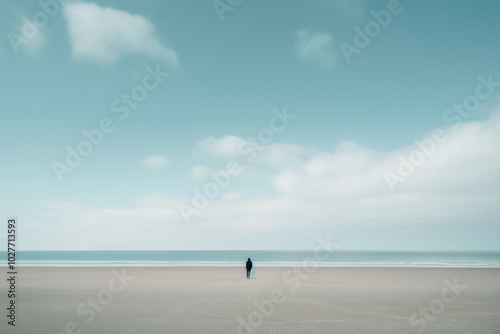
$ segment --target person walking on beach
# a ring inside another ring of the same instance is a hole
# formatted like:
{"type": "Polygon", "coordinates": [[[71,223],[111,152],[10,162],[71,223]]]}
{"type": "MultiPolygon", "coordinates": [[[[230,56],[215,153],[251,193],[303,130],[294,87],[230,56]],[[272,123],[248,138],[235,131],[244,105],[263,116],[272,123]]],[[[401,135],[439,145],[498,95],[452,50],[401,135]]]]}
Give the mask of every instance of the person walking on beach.
{"type": "Polygon", "coordinates": [[[247,279],[251,278],[250,277],[250,273],[253,265],[251,260],[250,259],[249,257],[246,263],[247,279]]]}

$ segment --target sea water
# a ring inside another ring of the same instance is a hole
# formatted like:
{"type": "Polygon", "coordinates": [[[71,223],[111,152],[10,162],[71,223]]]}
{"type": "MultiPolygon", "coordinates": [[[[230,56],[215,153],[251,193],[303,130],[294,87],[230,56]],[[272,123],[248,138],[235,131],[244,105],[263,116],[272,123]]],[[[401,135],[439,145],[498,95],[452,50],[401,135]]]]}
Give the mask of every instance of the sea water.
{"type": "MultiPolygon", "coordinates": [[[[17,251],[17,266],[244,266],[247,258],[251,258],[256,266],[270,266],[283,267],[301,265],[324,267],[465,267],[500,267],[500,251],[356,251],[336,250],[329,253],[325,251],[319,256],[315,256],[314,251],[270,251],[258,250],[188,251],[182,251],[17,251]]],[[[0,265],[6,266],[7,252],[0,252],[0,265]]]]}

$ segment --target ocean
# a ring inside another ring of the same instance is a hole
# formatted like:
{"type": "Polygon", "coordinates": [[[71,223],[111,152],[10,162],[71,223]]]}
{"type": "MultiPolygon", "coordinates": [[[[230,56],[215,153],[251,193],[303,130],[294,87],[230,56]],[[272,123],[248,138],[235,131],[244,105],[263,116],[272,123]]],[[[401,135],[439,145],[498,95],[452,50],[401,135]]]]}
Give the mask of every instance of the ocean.
{"type": "MultiPolygon", "coordinates": [[[[21,266],[243,266],[249,256],[256,266],[272,266],[283,267],[301,265],[324,267],[465,267],[500,267],[500,251],[356,251],[336,250],[329,253],[325,251],[316,255],[313,251],[266,251],[258,250],[244,251],[240,250],[230,251],[197,251],[20,251],[16,252],[16,265],[21,266]]],[[[0,265],[6,266],[7,252],[0,252],[0,265]]]]}

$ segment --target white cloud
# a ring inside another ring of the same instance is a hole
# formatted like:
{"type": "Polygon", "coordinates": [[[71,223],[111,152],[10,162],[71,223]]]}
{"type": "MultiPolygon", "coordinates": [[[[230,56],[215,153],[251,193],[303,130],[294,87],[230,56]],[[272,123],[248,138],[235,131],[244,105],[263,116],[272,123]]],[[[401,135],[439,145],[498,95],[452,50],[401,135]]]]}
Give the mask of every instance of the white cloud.
{"type": "MultiPolygon", "coordinates": [[[[417,149],[415,145],[388,152],[378,152],[351,142],[343,142],[330,151],[311,150],[297,145],[277,145],[272,149],[297,162],[293,165],[267,164],[274,174],[258,181],[273,185],[274,193],[249,195],[232,184],[216,198],[187,225],[178,211],[178,203],[191,203],[193,197],[175,198],[159,193],[139,199],[132,208],[83,208],[75,205],[52,205],[43,216],[48,217],[46,225],[31,231],[34,240],[50,240],[40,244],[42,248],[49,244],[53,247],[68,239],[91,240],[92,226],[99,226],[102,238],[89,245],[82,243],[81,247],[93,249],[107,247],[116,249],[134,247],[145,249],[177,248],[181,249],[222,248],[227,245],[237,248],[248,248],[257,243],[248,241],[266,235],[276,235],[282,232],[299,240],[306,234],[331,231],[333,227],[348,224],[425,224],[429,226],[436,224],[472,224],[497,221],[500,211],[500,120],[500,114],[496,113],[487,120],[463,123],[459,129],[446,128],[447,141],[437,145],[434,153],[394,192],[390,191],[384,177],[386,171],[398,169],[400,155],[407,156],[417,149]],[[133,237],[139,229],[156,232],[144,234],[144,241],[133,237]],[[107,235],[115,235],[112,242],[107,235]],[[229,235],[231,240],[225,239],[229,235]]],[[[258,243],[259,248],[273,248],[276,241],[270,237],[267,243],[258,243]]],[[[226,142],[233,143],[238,137],[229,136],[226,142]]],[[[214,150],[222,155],[232,150],[214,150]]],[[[218,142],[211,140],[212,145],[219,148],[218,142]]],[[[75,248],[73,244],[68,243],[68,248],[75,248]]]]}
{"type": "Polygon", "coordinates": [[[195,153],[200,156],[216,157],[233,158],[238,156],[239,154],[237,150],[238,146],[244,141],[242,138],[236,136],[228,135],[218,139],[212,136],[206,138],[197,143],[195,149],[195,153]]]}
{"type": "Polygon", "coordinates": [[[196,155],[201,156],[214,158],[237,159],[245,160],[251,158],[246,151],[249,148],[256,152],[255,158],[250,162],[253,164],[262,164],[276,167],[293,165],[299,163],[304,158],[316,152],[317,150],[290,143],[271,143],[266,145],[258,144],[259,149],[257,149],[244,139],[240,137],[232,135],[227,135],[220,138],[212,136],[205,138],[196,144],[195,151],[196,155]],[[237,151],[240,144],[244,151],[237,151]]]}
{"type": "Polygon", "coordinates": [[[307,30],[299,30],[296,34],[297,39],[296,41],[295,48],[298,58],[304,61],[313,62],[327,69],[331,69],[335,66],[334,41],[333,36],[327,33],[323,33],[311,32],[307,30]]]}
{"type": "Polygon", "coordinates": [[[76,2],[70,2],[64,6],[64,16],[66,20],[72,48],[73,57],[77,59],[88,59],[100,62],[113,62],[124,54],[143,54],[152,58],[160,59],[172,65],[178,65],[178,56],[174,50],[162,44],[155,36],[155,28],[148,19],[139,15],[134,15],[121,10],[107,7],[100,7],[94,3],[76,2]]]}
{"type": "MultiPolygon", "coordinates": [[[[486,121],[465,123],[458,129],[446,128],[445,133],[447,141],[436,144],[435,153],[428,157],[422,165],[416,166],[413,174],[397,185],[397,193],[390,192],[384,176],[387,171],[397,172],[400,165],[399,156],[407,158],[419,148],[414,145],[390,152],[383,153],[367,149],[351,143],[342,143],[332,152],[323,152],[306,161],[302,168],[288,169],[281,172],[274,178],[273,184],[283,195],[306,199],[319,198],[344,201],[351,200],[353,205],[356,201],[378,203],[380,209],[388,212],[405,211],[408,206],[425,210],[449,203],[448,199],[454,201],[456,213],[464,210],[459,204],[479,200],[483,195],[486,202],[492,194],[500,196],[500,177],[498,173],[500,169],[500,114],[496,113],[486,121]]],[[[455,212],[446,210],[439,214],[455,215],[455,212]]],[[[430,136],[425,136],[419,140],[424,140],[430,136]]],[[[466,210],[474,211],[473,207],[466,210]]]]}
{"type": "Polygon", "coordinates": [[[29,227],[27,238],[33,238],[32,249],[54,249],[54,245],[60,245],[62,249],[168,249],[170,245],[180,246],[177,242],[180,235],[185,233],[186,225],[181,225],[174,199],[164,195],[156,193],[149,196],[137,199],[132,208],[99,208],[67,203],[61,207],[57,208],[53,206],[44,212],[40,213],[40,222],[29,227]],[[150,232],[142,234],[139,230],[138,226],[148,226],[150,232]],[[44,231],[50,231],[43,240],[36,236],[44,231]],[[98,228],[100,233],[92,238],[92,230],[98,228]],[[77,206],[79,210],[67,210],[66,207],[77,206]]]}
{"type": "Polygon", "coordinates": [[[160,155],[152,155],[147,158],[143,160],[140,161],[140,164],[145,167],[151,169],[157,169],[165,167],[169,165],[170,164],[170,160],[168,157],[160,155]]]}
{"type": "Polygon", "coordinates": [[[446,129],[447,141],[437,144],[435,153],[428,158],[424,164],[417,166],[414,173],[395,192],[391,192],[384,177],[385,171],[398,169],[400,155],[408,156],[418,147],[414,145],[389,152],[380,152],[365,148],[352,142],[342,142],[332,151],[314,153],[301,158],[302,162],[292,166],[280,166],[271,181],[276,191],[273,196],[257,196],[229,201],[218,197],[194,222],[228,230],[268,231],[273,230],[309,230],[326,226],[351,223],[395,223],[402,224],[414,222],[457,224],[492,221],[500,214],[500,209],[497,204],[500,200],[500,113],[485,121],[464,123],[458,130],[446,129]]]}
{"type": "Polygon", "coordinates": [[[318,152],[317,150],[294,144],[288,143],[273,143],[268,145],[267,145],[265,149],[257,155],[255,162],[266,165],[276,167],[287,167],[299,165],[308,157],[318,152]]]}
{"type": "Polygon", "coordinates": [[[197,165],[199,166],[194,166],[191,170],[191,177],[194,179],[203,179],[207,177],[208,177],[209,173],[210,173],[211,169],[205,166],[197,165]]]}
{"type": "Polygon", "coordinates": [[[234,200],[238,200],[242,198],[243,198],[243,194],[242,194],[238,192],[225,192],[220,195],[220,196],[222,200],[227,200],[229,201],[234,200]]]}

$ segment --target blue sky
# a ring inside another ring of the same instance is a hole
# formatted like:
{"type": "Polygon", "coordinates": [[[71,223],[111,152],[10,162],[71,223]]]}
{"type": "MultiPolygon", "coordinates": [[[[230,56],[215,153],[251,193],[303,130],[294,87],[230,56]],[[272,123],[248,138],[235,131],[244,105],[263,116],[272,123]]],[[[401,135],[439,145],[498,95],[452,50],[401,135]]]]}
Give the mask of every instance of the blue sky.
{"type": "Polygon", "coordinates": [[[345,249],[498,249],[500,184],[499,101],[500,2],[494,1],[364,1],[360,0],[258,1],[221,1],[99,1],[95,2],[0,1],[0,28],[4,37],[0,43],[1,136],[0,207],[4,220],[13,215],[20,220],[20,249],[314,249],[317,237],[329,235],[345,249]],[[90,142],[81,132],[96,129],[103,120],[114,130],[103,135],[76,167],[67,166],[67,147],[76,151],[90,142]],[[218,185],[210,175],[227,173],[228,161],[240,166],[225,186],[218,185]],[[196,202],[196,188],[204,196],[208,183],[216,196],[196,202]],[[348,61],[340,45],[358,48],[348,61]],[[127,117],[123,117],[124,95],[132,96],[127,117]],[[271,140],[262,143],[258,136],[268,134],[274,123],[271,140]],[[238,147],[256,152],[255,156],[242,154],[238,147]],[[453,105],[467,105],[468,110],[457,111],[453,105]],[[254,136],[259,149],[248,143],[254,136]]]}

